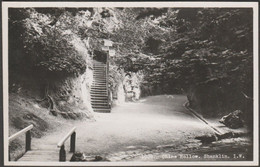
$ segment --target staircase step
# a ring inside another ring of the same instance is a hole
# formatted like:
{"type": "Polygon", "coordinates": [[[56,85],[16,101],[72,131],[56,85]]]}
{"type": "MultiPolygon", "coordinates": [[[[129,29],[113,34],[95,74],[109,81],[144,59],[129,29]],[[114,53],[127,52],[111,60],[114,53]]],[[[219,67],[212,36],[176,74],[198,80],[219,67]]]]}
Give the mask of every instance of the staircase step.
{"type": "Polygon", "coordinates": [[[100,77],[95,76],[93,82],[98,81],[106,81],[106,78],[108,78],[104,76],[102,77],[98,76],[100,77]]]}
{"type": "Polygon", "coordinates": [[[106,83],[106,80],[95,80],[91,83],[101,83],[99,82],[103,83],[106,83]]]}
{"type": "Polygon", "coordinates": [[[95,111],[95,109],[110,109],[110,107],[108,106],[94,106],[92,107],[95,111]]]}
{"type": "Polygon", "coordinates": [[[106,72],[94,72],[93,75],[95,76],[99,75],[102,76],[106,75],[106,72]]]}
{"type": "Polygon", "coordinates": [[[91,83],[100,82],[108,82],[106,80],[102,79],[95,80],[94,78],[94,81],[91,83]]]}
{"type": "Polygon", "coordinates": [[[107,83],[105,83],[99,82],[101,83],[97,82],[99,83],[92,83],[91,87],[92,85],[92,87],[97,86],[102,86],[106,87],[107,83]]]}
{"type": "Polygon", "coordinates": [[[106,68],[104,67],[94,67],[94,71],[106,71],[106,68]]]}
{"type": "Polygon", "coordinates": [[[95,98],[98,97],[109,97],[107,95],[103,94],[97,95],[99,94],[91,94],[91,97],[95,98]]]}
{"type": "Polygon", "coordinates": [[[103,94],[107,93],[107,90],[104,89],[100,91],[93,91],[90,93],[95,94],[103,94]]]}
{"type": "Polygon", "coordinates": [[[106,80],[107,77],[105,76],[93,76],[94,80],[106,80]]]}
{"type": "Polygon", "coordinates": [[[93,92],[100,93],[108,92],[107,91],[107,89],[103,88],[94,88],[90,90],[93,92]]]}
{"type": "Polygon", "coordinates": [[[106,75],[106,73],[93,73],[93,76],[96,77],[105,77],[106,75]]]}
{"type": "Polygon", "coordinates": [[[94,86],[96,87],[92,87],[91,90],[96,91],[97,90],[106,91],[108,90],[104,87],[100,87],[94,86]]]}
{"type": "Polygon", "coordinates": [[[106,90],[108,89],[104,86],[91,86],[91,89],[98,89],[102,90],[106,90]]]}
{"type": "Polygon", "coordinates": [[[102,75],[102,77],[106,76],[106,73],[93,73],[93,76],[97,77],[101,77],[102,75]]]}
{"type": "Polygon", "coordinates": [[[98,96],[99,95],[103,95],[107,96],[107,92],[91,92],[90,94],[94,96],[97,95],[98,96]]]}
{"type": "Polygon", "coordinates": [[[98,81],[106,81],[107,79],[107,77],[105,76],[96,76],[92,77],[94,78],[93,82],[98,81]]]}
{"type": "Polygon", "coordinates": [[[105,78],[106,76],[106,74],[104,73],[95,73],[94,72],[93,77],[99,77],[102,78],[100,77],[105,78]]]}
{"type": "Polygon", "coordinates": [[[108,103],[108,100],[103,100],[105,99],[101,100],[103,99],[93,99],[92,98],[91,103],[102,103],[100,102],[108,103]]]}
{"type": "Polygon", "coordinates": [[[108,101],[95,101],[91,102],[91,104],[96,105],[108,105],[108,101]]]}
{"type": "Polygon", "coordinates": [[[107,84],[105,83],[94,83],[96,84],[92,84],[92,86],[101,86],[106,87],[107,84]]]}
{"type": "Polygon", "coordinates": [[[99,85],[106,86],[108,84],[105,82],[106,83],[102,82],[96,82],[91,84],[93,85],[91,86],[99,85]]]}
{"type": "Polygon", "coordinates": [[[108,107],[108,102],[104,103],[91,103],[92,107],[95,108],[97,106],[104,106],[108,107]]]}
{"type": "Polygon", "coordinates": [[[108,102],[108,98],[98,97],[94,97],[96,98],[91,98],[91,101],[96,101],[97,100],[104,101],[108,102]]]}
{"type": "Polygon", "coordinates": [[[103,84],[108,83],[104,80],[97,80],[99,81],[94,81],[91,83],[105,83],[103,84]]]}
{"type": "Polygon", "coordinates": [[[94,89],[89,92],[91,93],[103,93],[108,91],[106,90],[102,90],[94,89]]]}
{"type": "Polygon", "coordinates": [[[92,95],[93,98],[100,98],[98,97],[102,98],[105,97],[103,98],[107,98],[107,95],[92,95]]]}
{"type": "Polygon", "coordinates": [[[98,87],[106,89],[104,88],[106,88],[106,84],[92,84],[92,87],[98,87]]]}
{"type": "Polygon", "coordinates": [[[108,99],[107,95],[106,97],[91,97],[91,99],[96,100],[108,100],[108,99]]]}
{"type": "Polygon", "coordinates": [[[95,109],[110,109],[110,107],[107,103],[107,105],[101,105],[97,106],[99,105],[93,105],[92,103],[92,108],[95,109]]]}
{"type": "Polygon", "coordinates": [[[108,82],[104,79],[94,79],[92,82],[92,83],[99,82],[108,82]]]}
{"type": "Polygon", "coordinates": [[[94,77],[94,81],[106,81],[106,77],[94,77]]]}
{"type": "Polygon", "coordinates": [[[108,100],[106,99],[91,99],[91,103],[108,103],[108,100]]]}
{"type": "Polygon", "coordinates": [[[109,102],[108,104],[108,102],[103,103],[99,102],[100,103],[94,102],[96,103],[90,103],[93,105],[93,109],[95,107],[108,107],[109,102]]]}
{"type": "Polygon", "coordinates": [[[111,111],[111,109],[94,109],[93,108],[94,112],[105,113],[110,113],[111,111]]]}
{"type": "Polygon", "coordinates": [[[106,95],[107,97],[107,91],[99,92],[95,92],[97,91],[93,92],[90,92],[92,96],[93,95],[106,95]]]}
{"type": "Polygon", "coordinates": [[[93,92],[94,91],[90,92],[92,94],[90,95],[101,94],[106,94],[107,96],[107,91],[97,91],[93,92]]]}

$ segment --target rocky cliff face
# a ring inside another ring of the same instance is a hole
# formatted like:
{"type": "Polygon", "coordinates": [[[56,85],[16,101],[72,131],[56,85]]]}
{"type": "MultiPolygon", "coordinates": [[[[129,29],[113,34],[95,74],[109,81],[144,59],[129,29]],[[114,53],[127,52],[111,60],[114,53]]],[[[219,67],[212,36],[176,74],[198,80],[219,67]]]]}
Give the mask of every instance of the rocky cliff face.
{"type": "Polygon", "coordinates": [[[53,102],[53,106],[54,107],[50,108],[52,114],[55,115],[61,114],[64,118],[70,118],[74,119],[79,118],[91,118],[92,116],[92,108],[90,102],[90,89],[91,83],[92,71],[90,68],[86,68],[86,72],[79,76],[71,77],[70,77],[56,81],[53,82],[49,87],[49,95],[51,99],[52,97],[53,102]]]}

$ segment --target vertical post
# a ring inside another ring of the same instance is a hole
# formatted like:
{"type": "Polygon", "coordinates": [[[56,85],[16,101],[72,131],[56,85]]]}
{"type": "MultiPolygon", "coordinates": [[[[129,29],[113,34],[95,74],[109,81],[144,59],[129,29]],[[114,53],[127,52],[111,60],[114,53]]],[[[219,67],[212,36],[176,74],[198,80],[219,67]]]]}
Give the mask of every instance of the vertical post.
{"type": "Polygon", "coordinates": [[[31,134],[30,130],[26,132],[26,140],[25,138],[26,142],[25,151],[28,152],[26,151],[31,150],[31,134]]]}
{"type": "Polygon", "coordinates": [[[107,56],[106,69],[106,85],[107,89],[108,103],[110,103],[110,98],[109,95],[110,97],[109,93],[109,89],[108,85],[109,81],[109,50],[107,56]]]}
{"type": "Polygon", "coordinates": [[[70,152],[73,152],[74,154],[75,150],[76,138],[76,132],[73,132],[71,136],[70,145],[70,152]]]}
{"type": "Polygon", "coordinates": [[[65,147],[63,144],[60,149],[59,156],[59,161],[64,161],[62,162],[66,161],[66,156],[65,147]]]}
{"type": "Polygon", "coordinates": [[[10,162],[11,160],[11,156],[10,151],[11,153],[10,149],[10,145],[9,148],[8,152],[9,151],[8,157],[9,156],[8,158],[10,162]]]}

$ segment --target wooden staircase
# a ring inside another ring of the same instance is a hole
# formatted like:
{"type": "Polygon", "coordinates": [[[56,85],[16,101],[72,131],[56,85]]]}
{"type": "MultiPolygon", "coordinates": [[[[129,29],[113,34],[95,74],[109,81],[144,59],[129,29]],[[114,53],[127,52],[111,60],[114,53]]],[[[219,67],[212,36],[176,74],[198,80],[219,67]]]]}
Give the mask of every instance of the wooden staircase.
{"type": "Polygon", "coordinates": [[[103,63],[97,61],[93,61],[94,74],[93,78],[93,82],[92,84],[90,94],[91,92],[91,104],[94,111],[94,112],[98,112],[107,113],[111,112],[111,108],[109,103],[108,84],[108,76],[107,65],[103,63]]]}

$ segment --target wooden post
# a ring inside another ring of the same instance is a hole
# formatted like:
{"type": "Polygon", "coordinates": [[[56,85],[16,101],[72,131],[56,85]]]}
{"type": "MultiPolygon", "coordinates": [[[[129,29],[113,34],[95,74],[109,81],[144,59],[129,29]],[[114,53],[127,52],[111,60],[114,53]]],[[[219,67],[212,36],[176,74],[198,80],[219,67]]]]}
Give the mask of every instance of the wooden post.
{"type": "Polygon", "coordinates": [[[64,161],[62,162],[66,161],[66,156],[65,147],[63,144],[60,149],[59,156],[59,161],[64,161]]]}
{"type": "Polygon", "coordinates": [[[26,151],[31,150],[31,134],[30,130],[26,132],[26,140],[25,138],[26,142],[25,151],[28,152],[26,151]]]}
{"type": "Polygon", "coordinates": [[[109,96],[110,96],[109,93],[109,86],[108,88],[109,80],[109,51],[107,54],[106,70],[106,87],[107,89],[108,103],[112,102],[111,101],[111,100],[109,96]]]}
{"type": "Polygon", "coordinates": [[[8,157],[9,156],[8,158],[10,162],[11,161],[11,157],[10,150],[10,145],[9,148],[8,152],[9,151],[8,157]]]}
{"type": "Polygon", "coordinates": [[[73,132],[71,136],[70,147],[70,152],[73,152],[74,154],[75,150],[76,138],[76,132],[73,132]]]}

